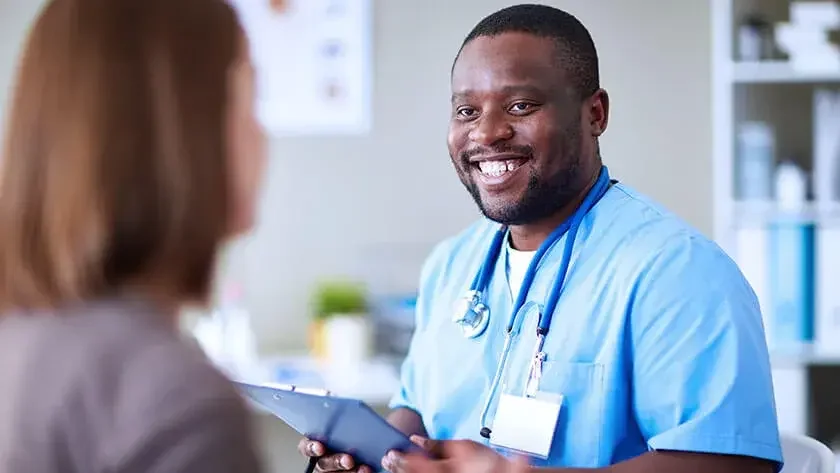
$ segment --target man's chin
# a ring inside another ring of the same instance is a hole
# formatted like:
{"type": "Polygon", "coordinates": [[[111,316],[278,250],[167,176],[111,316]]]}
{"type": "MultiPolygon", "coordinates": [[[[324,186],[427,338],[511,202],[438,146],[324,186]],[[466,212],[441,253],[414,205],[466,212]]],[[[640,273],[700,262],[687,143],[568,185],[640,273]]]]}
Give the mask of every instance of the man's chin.
{"type": "Polygon", "coordinates": [[[462,180],[462,182],[473,198],[477,206],[484,217],[500,224],[507,225],[515,224],[518,220],[521,204],[521,197],[515,197],[508,192],[501,194],[493,192],[489,192],[479,187],[476,183],[462,180]]]}
{"type": "Polygon", "coordinates": [[[478,203],[481,212],[486,218],[500,224],[507,225],[515,225],[519,220],[519,207],[518,202],[502,201],[494,200],[490,201],[483,199],[478,203]]]}

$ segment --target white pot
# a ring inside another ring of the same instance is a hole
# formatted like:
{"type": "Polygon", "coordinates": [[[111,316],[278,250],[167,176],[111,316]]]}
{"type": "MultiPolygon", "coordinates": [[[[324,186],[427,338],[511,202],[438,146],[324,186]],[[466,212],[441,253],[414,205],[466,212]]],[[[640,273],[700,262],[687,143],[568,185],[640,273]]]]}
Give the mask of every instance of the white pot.
{"type": "Polygon", "coordinates": [[[323,327],[323,336],[326,360],[331,366],[344,368],[352,370],[360,370],[365,363],[369,361],[372,351],[373,338],[370,317],[366,314],[334,314],[325,319],[323,327]]]}

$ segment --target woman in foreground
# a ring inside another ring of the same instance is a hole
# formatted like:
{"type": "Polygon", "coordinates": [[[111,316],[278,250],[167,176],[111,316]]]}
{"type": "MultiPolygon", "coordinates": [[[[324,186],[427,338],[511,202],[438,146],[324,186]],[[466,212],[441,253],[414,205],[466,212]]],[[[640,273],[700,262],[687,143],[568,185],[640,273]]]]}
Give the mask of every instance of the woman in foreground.
{"type": "Polygon", "coordinates": [[[195,349],[178,338],[177,315],[185,305],[208,303],[217,253],[226,240],[251,228],[259,179],[264,163],[263,136],[253,114],[253,76],[244,35],[233,10],[222,0],[52,0],[42,11],[27,40],[18,72],[0,172],[0,473],[35,472],[149,472],[253,473],[259,470],[245,406],[231,384],[195,349]]]}

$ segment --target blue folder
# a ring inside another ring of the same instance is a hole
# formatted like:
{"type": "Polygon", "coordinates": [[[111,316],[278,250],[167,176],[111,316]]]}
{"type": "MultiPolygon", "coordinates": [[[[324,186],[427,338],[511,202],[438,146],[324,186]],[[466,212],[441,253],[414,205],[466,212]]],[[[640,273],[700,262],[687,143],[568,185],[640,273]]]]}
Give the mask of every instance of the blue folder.
{"type": "Polygon", "coordinates": [[[381,471],[381,460],[389,451],[394,450],[406,453],[425,453],[421,448],[409,440],[407,436],[392,426],[363,401],[311,392],[290,386],[286,388],[273,387],[236,382],[237,389],[254,402],[282,420],[304,437],[321,442],[330,451],[350,454],[358,464],[364,464],[376,471],[381,471]]]}

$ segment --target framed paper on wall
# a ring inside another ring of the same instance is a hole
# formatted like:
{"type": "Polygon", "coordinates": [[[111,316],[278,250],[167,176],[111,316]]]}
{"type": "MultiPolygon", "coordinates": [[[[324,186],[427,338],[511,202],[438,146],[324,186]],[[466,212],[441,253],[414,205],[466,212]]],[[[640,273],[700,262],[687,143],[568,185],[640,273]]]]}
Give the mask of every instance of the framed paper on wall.
{"type": "Polygon", "coordinates": [[[258,114],[268,133],[281,136],[367,134],[372,126],[372,0],[229,0],[238,12],[250,41],[251,52],[257,72],[258,114]]]}

